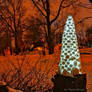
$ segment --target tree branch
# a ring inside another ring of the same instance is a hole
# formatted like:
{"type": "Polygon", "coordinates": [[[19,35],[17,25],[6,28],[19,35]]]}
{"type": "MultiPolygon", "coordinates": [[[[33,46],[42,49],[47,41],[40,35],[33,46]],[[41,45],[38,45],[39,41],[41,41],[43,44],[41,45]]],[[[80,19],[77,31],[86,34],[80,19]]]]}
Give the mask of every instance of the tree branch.
{"type": "Polygon", "coordinates": [[[78,0],[74,1],[71,1],[68,5],[64,6],[62,6],[62,8],[66,8],[72,5],[78,1],[78,0]]]}
{"type": "Polygon", "coordinates": [[[43,8],[46,12],[46,9],[45,4],[43,0],[41,0],[43,5],[43,8]]]}
{"type": "Polygon", "coordinates": [[[59,7],[58,12],[55,18],[51,20],[51,24],[57,19],[60,13],[62,5],[65,0],[62,0],[59,7]]]}
{"type": "Polygon", "coordinates": [[[77,6],[89,9],[92,9],[92,7],[88,7],[84,5],[80,4],[77,5],[77,6]]]}
{"type": "Polygon", "coordinates": [[[63,6],[63,2],[66,0],[62,0],[60,4],[58,12],[56,16],[51,22],[51,24],[58,18],[61,10],[61,8],[66,8],[72,5],[76,2],[78,1],[76,0],[77,1],[72,1],[72,2],[65,6],[63,6]]]}
{"type": "Polygon", "coordinates": [[[46,17],[45,15],[35,2],[36,1],[32,0],[33,3],[40,12],[42,15],[46,17]]]}
{"type": "Polygon", "coordinates": [[[92,16],[88,16],[90,17],[86,17],[79,21],[77,24],[79,24],[85,21],[90,18],[92,18],[92,16]]]}
{"type": "Polygon", "coordinates": [[[11,28],[11,31],[13,31],[13,28],[12,27],[5,18],[1,15],[2,16],[0,16],[9,28],[11,28]]]}

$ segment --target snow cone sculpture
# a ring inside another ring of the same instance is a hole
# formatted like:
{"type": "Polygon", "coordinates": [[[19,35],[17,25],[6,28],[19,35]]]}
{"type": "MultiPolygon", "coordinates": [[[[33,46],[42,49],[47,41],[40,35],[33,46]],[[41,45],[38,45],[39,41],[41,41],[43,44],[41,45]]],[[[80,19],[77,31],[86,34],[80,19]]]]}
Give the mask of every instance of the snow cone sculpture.
{"type": "Polygon", "coordinates": [[[77,39],[76,35],[74,22],[72,16],[68,16],[64,30],[64,32],[62,38],[62,44],[61,53],[59,66],[60,68],[60,74],[64,75],[65,76],[73,76],[78,74],[82,74],[81,73],[80,69],[81,71],[80,63],[80,56],[78,46],[77,39]]]}

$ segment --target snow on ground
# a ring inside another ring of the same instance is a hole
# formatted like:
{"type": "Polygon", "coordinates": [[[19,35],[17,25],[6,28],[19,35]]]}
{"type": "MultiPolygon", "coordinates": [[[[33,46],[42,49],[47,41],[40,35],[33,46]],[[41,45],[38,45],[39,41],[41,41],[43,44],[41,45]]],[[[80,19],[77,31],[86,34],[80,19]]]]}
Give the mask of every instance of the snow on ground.
{"type": "MultiPolygon", "coordinates": [[[[55,49],[55,53],[51,55],[47,55],[45,56],[38,54],[37,53],[32,55],[32,53],[28,55],[22,56],[0,56],[0,73],[7,71],[7,69],[8,69],[12,68],[13,70],[13,66],[19,67],[17,66],[21,64],[24,66],[22,67],[24,72],[26,72],[30,69],[30,65],[32,68],[36,63],[37,61],[37,66],[38,68],[36,69],[40,69],[42,73],[43,72],[49,71],[49,75],[48,75],[50,79],[52,77],[58,69],[58,65],[60,60],[60,47],[56,47],[55,49]],[[22,61],[22,60],[24,60],[23,64],[22,61]]],[[[92,48],[82,48],[84,49],[80,49],[81,59],[82,68],[82,72],[87,74],[87,92],[92,92],[92,48]]]]}

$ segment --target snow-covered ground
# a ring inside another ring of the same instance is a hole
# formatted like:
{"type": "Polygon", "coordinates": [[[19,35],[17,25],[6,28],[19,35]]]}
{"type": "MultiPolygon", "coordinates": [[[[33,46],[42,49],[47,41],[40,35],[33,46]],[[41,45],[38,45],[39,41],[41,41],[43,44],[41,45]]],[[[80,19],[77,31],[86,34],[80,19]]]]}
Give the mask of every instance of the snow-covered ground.
{"type": "MultiPolygon", "coordinates": [[[[51,55],[47,55],[45,56],[38,54],[37,53],[32,55],[32,53],[24,56],[0,56],[0,73],[4,72],[10,69],[11,67],[13,70],[13,66],[19,67],[17,66],[22,63],[22,60],[24,60],[23,66],[22,68],[24,72],[27,72],[28,68],[29,70],[31,65],[32,68],[36,63],[37,61],[38,66],[37,66],[40,70],[40,71],[44,72],[49,71],[49,75],[48,73],[49,78],[50,78],[54,75],[58,68],[58,66],[60,59],[60,48],[57,46],[55,49],[55,53],[51,55]],[[27,59],[22,59],[25,57],[27,59]],[[40,65],[40,69],[39,67],[40,65]]],[[[85,49],[80,49],[81,57],[82,72],[87,74],[87,92],[92,92],[92,48],[83,48],[85,49]]]]}
{"type": "Polygon", "coordinates": [[[83,73],[86,73],[87,75],[87,92],[92,92],[92,48],[88,48],[90,49],[82,49],[80,50],[81,54],[82,68],[83,73]]]}

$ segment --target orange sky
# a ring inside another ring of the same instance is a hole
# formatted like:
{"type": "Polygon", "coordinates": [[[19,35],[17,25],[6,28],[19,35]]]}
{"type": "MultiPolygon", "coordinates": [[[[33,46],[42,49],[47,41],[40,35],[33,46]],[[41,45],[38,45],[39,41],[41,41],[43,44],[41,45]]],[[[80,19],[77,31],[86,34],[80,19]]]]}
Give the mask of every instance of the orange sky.
{"type": "MultiPolygon", "coordinates": [[[[76,20],[81,20],[83,18],[88,16],[92,16],[92,9],[88,9],[81,7],[78,8],[77,16],[74,18],[76,22],[76,20]]],[[[35,12],[36,7],[35,9],[33,5],[33,4],[29,2],[31,0],[27,0],[26,2],[26,6],[28,9],[27,8],[27,13],[26,14],[30,16],[31,15],[35,16],[35,15],[39,13],[37,12],[35,12]]],[[[60,0],[54,0],[54,1],[51,5],[52,9],[51,7],[52,14],[51,18],[53,18],[53,16],[55,16],[57,12],[59,5],[60,0]]],[[[84,22],[84,28],[85,26],[84,30],[87,26],[88,27],[92,26],[92,19],[89,19],[84,22]]],[[[90,1],[87,0],[80,0],[84,5],[92,8],[92,4],[88,2],[90,1]]],[[[71,9],[67,8],[63,10],[63,14],[62,13],[61,11],[61,16],[60,14],[59,19],[62,15],[65,16],[66,12],[67,14],[70,13],[71,13],[71,9]]],[[[82,25],[81,24],[81,26],[82,26],[82,25]]]]}

